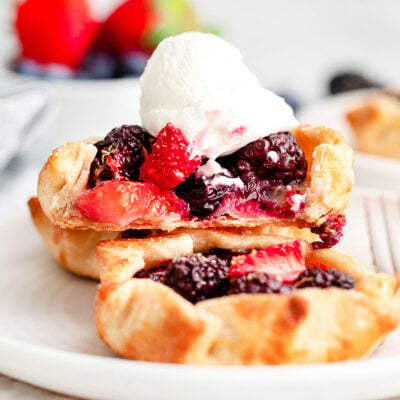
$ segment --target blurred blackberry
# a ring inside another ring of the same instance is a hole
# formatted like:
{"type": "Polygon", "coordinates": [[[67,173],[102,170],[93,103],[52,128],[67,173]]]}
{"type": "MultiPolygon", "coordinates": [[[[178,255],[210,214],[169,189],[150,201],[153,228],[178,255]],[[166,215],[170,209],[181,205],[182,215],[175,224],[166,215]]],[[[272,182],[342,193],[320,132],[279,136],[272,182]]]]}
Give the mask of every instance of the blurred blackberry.
{"type": "Polygon", "coordinates": [[[139,126],[135,125],[131,126],[127,125],[122,126],[114,129],[102,140],[94,144],[98,150],[91,166],[90,174],[88,183],[89,187],[93,187],[100,181],[112,180],[110,179],[137,181],[139,178],[139,170],[150,147],[151,137],[139,126]]]}
{"type": "Polygon", "coordinates": [[[330,248],[337,244],[340,240],[343,235],[343,228],[346,224],[346,220],[345,216],[341,215],[335,215],[328,218],[323,224],[318,227],[311,228],[311,232],[319,235],[321,241],[316,241],[312,243],[313,248],[317,249],[326,248],[330,248]]]}
{"type": "Polygon", "coordinates": [[[348,91],[367,88],[374,88],[381,87],[381,85],[375,82],[370,80],[362,75],[358,73],[352,72],[344,72],[336,75],[330,80],[329,85],[329,90],[330,94],[336,94],[348,91]]]}
{"type": "Polygon", "coordinates": [[[227,292],[229,285],[228,273],[230,261],[225,258],[221,258],[214,254],[202,254],[198,253],[187,257],[177,257],[169,264],[165,276],[164,283],[174,289],[174,290],[193,303],[210,298],[222,296],[227,292]]]}
{"type": "Polygon", "coordinates": [[[227,294],[253,293],[280,294],[288,294],[294,291],[293,285],[286,284],[275,279],[263,273],[251,272],[247,274],[233,279],[232,279],[230,283],[230,287],[227,294]]]}
{"type": "Polygon", "coordinates": [[[207,217],[215,211],[221,204],[225,195],[235,189],[235,186],[218,183],[218,178],[222,175],[215,175],[211,177],[206,177],[196,178],[195,173],[190,175],[187,179],[176,187],[175,194],[189,204],[191,215],[202,219],[207,217]]]}
{"type": "Polygon", "coordinates": [[[318,267],[316,268],[308,269],[303,272],[297,279],[293,285],[297,288],[301,288],[314,287],[323,288],[336,287],[344,289],[350,289],[354,288],[355,283],[353,277],[347,274],[337,270],[333,269],[323,269],[318,267]]]}
{"type": "Polygon", "coordinates": [[[140,270],[132,277],[137,278],[144,278],[151,279],[156,282],[162,282],[166,272],[167,267],[163,266],[159,266],[151,269],[146,269],[148,270],[142,269],[140,270]]]}

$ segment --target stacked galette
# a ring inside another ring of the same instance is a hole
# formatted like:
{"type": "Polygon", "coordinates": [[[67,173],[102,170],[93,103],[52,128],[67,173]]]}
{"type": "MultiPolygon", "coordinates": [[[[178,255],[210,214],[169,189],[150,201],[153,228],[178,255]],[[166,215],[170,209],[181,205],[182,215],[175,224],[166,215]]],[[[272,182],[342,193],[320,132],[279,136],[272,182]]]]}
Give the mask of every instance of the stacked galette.
{"type": "Polygon", "coordinates": [[[125,125],[114,129],[105,136],[66,144],[53,152],[40,173],[37,199],[31,199],[29,204],[34,222],[51,252],[62,265],[79,274],[100,279],[94,314],[96,326],[101,339],[118,354],[131,359],[178,363],[217,364],[281,364],[345,360],[367,356],[399,323],[400,297],[397,277],[372,273],[349,257],[329,249],[339,242],[345,222],[344,212],[349,201],[353,183],[353,153],[336,130],[299,124],[283,99],[266,90],[243,64],[238,50],[215,36],[193,32],[164,40],[151,57],[141,79],[141,117],[143,126],[125,125]]]}
{"type": "Polygon", "coordinates": [[[155,139],[138,126],[123,126],[112,131],[102,140],[69,143],[54,151],[40,174],[38,190],[39,198],[29,201],[35,223],[52,252],[63,265],[77,273],[96,278],[100,267],[101,283],[96,300],[95,321],[100,336],[108,346],[123,356],[134,359],[180,363],[256,364],[300,363],[350,359],[368,355],[398,323],[399,299],[397,278],[381,274],[373,274],[348,256],[326,249],[339,242],[345,220],[344,213],[352,187],[352,153],[336,131],[320,127],[301,126],[290,132],[277,133],[251,143],[232,154],[212,161],[191,156],[188,146],[178,129],[168,124],[155,139]],[[97,264],[94,254],[96,243],[103,240],[97,247],[97,264]]]}

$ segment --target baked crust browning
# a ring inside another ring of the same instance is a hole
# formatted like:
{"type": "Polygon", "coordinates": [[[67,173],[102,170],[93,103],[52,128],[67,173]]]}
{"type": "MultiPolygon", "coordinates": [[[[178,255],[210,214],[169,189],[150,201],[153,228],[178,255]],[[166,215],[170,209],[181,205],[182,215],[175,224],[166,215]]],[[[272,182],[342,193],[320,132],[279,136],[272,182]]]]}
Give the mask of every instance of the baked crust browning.
{"type": "Polygon", "coordinates": [[[385,94],[378,94],[368,99],[362,104],[348,111],[347,115],[347,119],[353,131],[357,146],[362,151],[371,154],[394,158],[400,158],[400,103],[398,99],[393,96],[385,94]]]}
{"type": "Polygon", "coordinates": [[[184,363],[199,363],[214,341],[219,329],[219,320],[211,315],[196,309],[188,302],[165,286],[156,284],[152,280],[126,280],[122,284],[99,288],[98,299],[95,308],[95,321],[101,339],[119,354],[127,358],[149,361],[184,363]]]}
{"type": "Polygon", "coordinates": [[[33,222],[42,239],[49,251],[59,264],[68,270],[77,274],[95,279],[99,279],[99,274],[95,252],[96,245],[99,241],[115,239],[120,236],[120,232],[102,232],[91,230],[74,230],[64,229],[51,223],[49,219],[44,213],[37,198],[31,198],[28,203],[33,222]]]}
{"type": "Polygon", "coordinates": [[[330,214],[343,214],[349,200],[353,182],[352,160],[352,150],[345,144],[342,136],[336,131],[322,127],[314,127],[306,125],[297,128],[292,131],[304,152],[309,165],[308,176],[306,180],[306,200],[305,207],[295,218],[279,219],[275,217],[263,217],[234,219],[228,216],[224,216],[213,219],[198,221],[153,221],[138,219],[127,225],[121,226],[92,220],[81,216],[75,205],[76,201],[86,188],[90,171],[90,165],[95,156],[96,150],[93,144],[96,140],[68,143],[54,151],[43,168],[39,176],[38,187],[38,197],[45,213],[53,223],[67,229],[92,229],[102,231],[110,230],[119,231],[129,229],[157,229],[171,231],[180,228],[201,228],[254,227],[271,224],[276,225],[291,225],[303,227],[317,226],[324,222],[330,214]]]}
{"type": "Polygon", "coordinates": [[[143,268],[149,268],[175,256],[203,252],[215,247],[226,248],[234,251],[246,248],[260,248],[290,240],[282,237],[262,234],[244,236],[240,234],[213,229],[181,232],[148,239],[120,240],[100,242],[96,250],[101,272],[101,283],[97,295],[94,313],[95,323],[100,336],[105,343],[120,355],[133,359],[177,363],[216,364],[270,364],[307,363],[356,359],[368,356],[399,323],[400,299],[398,277],[373,273],[350,257],[332,250],[314,250],[303,241],[307,264],[320,264],[351,274],[355,281],[355,288],[348,290],[333,288],[323,289],[315,288],[301,289],[289,295],[247,294],[232,295],[201,301],[193,305],[167,286],[147,279],[132,278],[135,272],[143,268]],[[178,336],[182,339],[181,345],[172,341],[178,336]],[[159,255],[153,256],[155,249],[159,255]]]}

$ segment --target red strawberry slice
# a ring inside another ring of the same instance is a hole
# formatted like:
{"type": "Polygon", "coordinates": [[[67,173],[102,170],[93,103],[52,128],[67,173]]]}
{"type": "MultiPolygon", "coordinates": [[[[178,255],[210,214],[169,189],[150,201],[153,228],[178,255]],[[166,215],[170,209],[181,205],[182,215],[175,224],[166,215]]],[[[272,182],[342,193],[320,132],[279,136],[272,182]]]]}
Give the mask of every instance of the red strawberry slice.
{"type": "Polygon", "coordinates": [[[229,276],[232,277],[242,276],[252,272],[264,273],[275,278],[281,279],[285,282],[289,282],[293,281],[306,269],[305,264],[305,256],[303,247],[300,241],[297,240],[292,242],[274,245],[260,250],[252,250],[249,254],[233,257],[230,265],[229,276]]]}
{"type": "Polygon", "coordinates": [[[27,0],[18,2],[15,26],[21,43],[23,58],[33,60],[40,64],[60,64],[73,69],[77,69],[94,40],[98,29],[98,24],[92,17],[86,0],[27,0]]]}
{"type": "Polygon", "coordinates": [[[173,193],[169,191],[161,190],[154,185],[149,183],[110,180],[105,182],[99,186],[82,194],[78,200],[76,206],[82,215],[95,221],[110,223],[120,226],[125,226],[137,219],[145,219],[153,221],[165,221],[169,218],[177,220],[187,215],[187,208],[184,202],[173,193]]]}
{"type": "Polygon", "coordinates": [[[201,158],[198,156],[192,156],[189,150],[189,144],[184,137],[179,129],[174,127],[170,122],[158,133],[156,141],[153,146],[151,154],[147,156],[140,170],[142,180],[145,182],[150,182],[155,184],[162,189],[172,189],[185,180],[190,174],[194,172],[201,163],[201,158]]]}

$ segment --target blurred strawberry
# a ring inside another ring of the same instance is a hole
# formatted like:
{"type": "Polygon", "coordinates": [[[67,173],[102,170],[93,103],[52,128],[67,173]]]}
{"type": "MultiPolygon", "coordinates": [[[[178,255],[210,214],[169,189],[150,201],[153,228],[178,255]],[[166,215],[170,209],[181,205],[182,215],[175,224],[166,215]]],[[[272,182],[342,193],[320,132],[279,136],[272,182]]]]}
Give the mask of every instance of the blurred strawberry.
{"type": "Polygon", "coordinates": [[[203,30],[192,8],[186,0],[127,0],[114,11],[104,23],[101,29],[98,42],[100,48],[106,50],[123,57],[127,56],[131,58],[143,57],[143,53],[149,55],[155,48],[161,40],[169,36],[175,35],[186,31],[203,30]]]}
{"type": "Polygon", "coordinates": [[[97,43],[100,48],[117,55],[123,55],[133,51],[137,51],[143,48],[142,44],[145,33],[154,24],[155,13],[152,6],[154,0],[127,0],[122,4],[109,16],[101,27],[97,43]]]}
{"type": "Polygon", "coordinates": [[[22,49],[22,58],[42,65],[57,64],[76,70],[79,66],[94,40],[98,30],[98,24],[92,16],[86,0],[24,0],[17,3],[15,25],[20,41],[22,49]]]}

